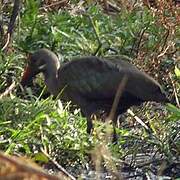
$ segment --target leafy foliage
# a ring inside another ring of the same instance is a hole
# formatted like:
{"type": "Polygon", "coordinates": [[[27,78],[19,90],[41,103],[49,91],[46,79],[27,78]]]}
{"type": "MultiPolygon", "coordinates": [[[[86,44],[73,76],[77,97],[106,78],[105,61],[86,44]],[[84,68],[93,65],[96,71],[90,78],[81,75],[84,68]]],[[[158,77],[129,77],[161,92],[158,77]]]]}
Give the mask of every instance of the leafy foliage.
{"type": "MultiPolygon", "coordinates": [[[[12,44],[12,50],[7,54],[0,52],[0,93],[4,92],[9,85],[14,81],[19,82],[26,57],[26,52],[31,52],[42,47],[46,47],[52,50],[58,54],[62,61],[68,60],[74,56],[97,55],[101,56],[118,55],[122,54],[136,59],[132,62],[139,65],[151,74],[153,66],[160,67],[152,74],[159,75],[163,71],[163,76],[167,77],[167,73],[161,69],[162,66],[166,65],[164,69],[170,71],[173,78],[174,86],[170,88],[170,92],[176,90],[176,105],[169,104],[167,107],[168,113],[165,109],[161,110],[141,109],[139,115],[148,121],[152,133],[148,132],[134,123],[132,118],[127,117],[127,119],[117,131],[120,137],[117,145],[113,145],[106,140],[106,135],[104,123],[96,122],[94,134],[90,137],[86,134],[86,121],[81,115],[78,109],[72,108],[71,104],[61,104],[59,100],[55,100],[51,97],[43,99],[41,93],[34,93],[30,89],[28,95],[19,95],[16,90],[8,96],[0,98],[0,146],[2,150],[11,154],[15,153],[19,153],[27,155],[37,160],[44,161],[37,154],[43,150],[47,152],[75,174],[80,175],[82,168],[86,169],[90,155],[94,149],[100,145],[110,150],[106,152],[104,148],[101,152],[97,150],[96,155],[104,157],[105,165],[110,163],[103,155],[110,154],[115,163],[119,163],[118,159],[121,158],[128,161],[129,156],[133,156],[132,161],[132,166],[136,167],[136,158],[141,153],[145,154],[152,151],[156,160],[156,154],[162,155],[167,163],[172,164],[174,159],[178,159],[178,150],[180,145],[178,141],[179,135],[179,127],[180,111],[178,107],[178,100],[180,96],[179,69],[178,65],[175,66],[177,54],[172,52],[178,45],[177,35],[178,31],[178,27],[174,26],[173,32],[169,37],[169,41],[173,42],[170,53],[165,53],[161,55],[164,51],[164,47],[168,47],[166,38],[167,28],[164,24],[159,22],[159,16],[153,14],[151,10],[144,7],[134,8],[130,11],[124,10],[114,16],[106,15],[100,6],[89,6],[87,10],[82,9],[74,12],[73,10],[45,11],[41,8],[39,1],[32,0],[26,1],[23,5],[21,13],[19,17],[19,23],[14,33],[12,44]],[[75,166],[78,167],[76,172],[72,171],[75,166]],[[155,63],[160,61],[160,65],[155,63]]],[[[40,92],[44,88],[40,77],[37,82],[41,85],[40,92]]],[[[146,172],[149,172],[150,167],[145,166],[141,168],[146,172]]],[[[176,18],[172,16],[172,25],[176,18]]],[[[170,82],[167,80],[165,85],[170,82]]],[[[161,163],[156,163],[159,165],[157,171],[161,163]]]]}

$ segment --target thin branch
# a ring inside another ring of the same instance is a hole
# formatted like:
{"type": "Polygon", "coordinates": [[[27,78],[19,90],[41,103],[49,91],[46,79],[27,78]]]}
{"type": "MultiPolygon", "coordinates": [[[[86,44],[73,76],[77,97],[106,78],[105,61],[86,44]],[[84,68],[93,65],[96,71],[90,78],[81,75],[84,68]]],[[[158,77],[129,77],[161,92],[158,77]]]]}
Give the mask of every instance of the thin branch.
{"type": "Polygon", "coordinates": [[[136,167],[137,168],[144,168],[142,167],[150,165],[154,163],[159,163],[163,161],[165,159],[152,159],[150,160],[146,162],[146,161],[142,163],[137,164],[136,167]]]}
{"type": "Polygon", "coordinates": [[[67,0],[62,0],[57,2],[47,5],[44,6],[38,9],[41,10],[54,7],[55,5],[57,7],[59,5],[67,3],[65,4],[67,4],[70,2],[67,0]]]}
{"type": "Polygon", "coordinates": [[[134,114],[132,110],[128,109],[127,112],[140,124],[147,130],[149,131],[149,127],[138,117],[134,114]]]}
{"type": "Polygon", "coordinates": [[[1,40],[4,34],[3,23],[0,19],[0,32],[1,40]]]}
{"type": "Polygon", "coordinates": [[[159,58],[165,55],[168,50],[170,47],[170,46],[169,44],[166,48],[165,50],[164,48],[164,51],[160,53],[157,57],[159,58]]]}
{"type": "MultiPolygon", "coordinates": [[[[111,110],[107,118],[106,117],[106,122],[109,123],[112,121],[113,121],[113,140],[112,138],[113,143],[117,143],[117,139],[116,128],[117,120],[113,119],[115,118],[115,116],[119,102],[120,98],[122,94],[128,79],[128,77],[126,76],[124,76],[119,84],[118,88],[115,95],[111,110]]],[[[106,139],[108,139],[107,137],[109,137],[109,135],[107,132],[106,137],[106,139]]]]}
{"type": "Polygon", "coordinates": [[[103,0],[102,4],[103,2],[105,12],[108,12],[106,13],[111,15],[112,14],[113,15],[115,13],[121,12],[119,11],[121,10],[116,3],[105,0],[103,0]]]}
{"type": "Polygon", "coordinates": [[[109,5],[107,1],[108,0],[103,0],[104,5],[105,9],[105,10],[109,11],[109,5]]]}
{"type": "Polygon", "coordinates": [[[7,34],[6,32],[7,38],[6,42],[3,46],[2,51],[6,50],[10,42],[11,37],[13,32],[13,30],[15,26],[15,22],[19,11],[20,1],[21,0],[15,0],[14,3],[12,14],[10,20],[8,27],[7,34]]]}
{"type": "Polygon", "coordinates": [[[138,56],[141,43],[143,36],[145,32],[148,28],[148,26],[144,28],[143,28],[140,34],[140,36],[137,47],[136,54],[138,56]]]}
{"type": "MultiPolygon", "coordinates": [[[[162,48],[161,52],[163,52],[159,54],[158,57],[158,58],[162,56],[166,53],[168,49],[166,48],[164,51],[165,46],[167,42],[167,40],[169,36],[170,33],[168,29],[166,33],[165,31],[165,35],[164,33],[162,37],[166,37],[165,38],[163,44],[161,50],[162,48]]],[[[153,47],[153,52],[157,52],[160,48],[162,46],[160,46],[163,40],[163,38],[161,38],[154,48],[153,47]]],[[[168,47],[169,49],[169,46],[168,47]]]]}
{"type": "Polygon", "coordinates": [[[116,93],[112,106],[111,110],[109,114],[108,120],[113,120],[118,106],[120,98],[122,94],[128,79],[127,75],[126,77],[125,75],[122,80],[119,84],[119,86],[116,93]]]}
{"type": "Polygon", "coordinates": [[[15,0],[14,3],[14,5],[12,13],[8,27],[7,33],[11,34],[10,35],[11,37],[14,27],[15,27],[15,23],[17,16],[19,12],[20,0],[15,0]]]}
{"type": "Polygon", "coordinates": [[[165,37],[164,40],[162,48],[162,52],[164,50],[165,46],[167,43],[168,38],[170,34],[170,30],[168,28],[167,31],[165,35],[162,37],[165,37]]]}
{"type": "Polygon", "coordinates": [[[1,94],[0,95],[0,100],[4,97],[8,95],[16,86],[15,82],[14,82],[1,94]]]}
{"type": "Polygon", "coordinates": [[[3,51],[8,47],[10,40],[10,33],[7,33],[7,37],[6,42],[3,46],[1,50],[3,51]]]}
{"type": "Polygon", "coordinates": [[[171,73],[169,73],[169,76],[172,84],[173,90],[173,91],[177,105],[180,109],[180,104],[177,93],[174,81],[173,80],[171,73]]]}
{"type": "Polygon", "coordinates": [[[63,174],[64,175],[68,178],[70,178],[72,180],[76,180],[76,178],[74,177],[69,173],[56,161],[52,159],[49,155],[49,153],[48,155],[46,151],[45,153],[45,151],[41,149],[43,153],[47,156],[52,163],[60,170],[63,174]]]}
{"type": "Polygon", "coordinates": [[[1,17],[0,22],[0,47],[3,46],[3,38],[4,34],[3,21],[3,12],[2,14],[3,10],[3,5],[2,7],[3,2],[0,1],[0,13],[1,17]]]}
{"type": "MultiPolygon", "coordinates": [[[[144,27],[138,34],[138,38],[140,36],[139,40],[138,41],[137,46],[135,52],[136,50],[136,57],[138,57],[140,47],[143,37],[143,36],[145,32],[148,28],[150,26],[148,26],[144,27]]],[[[133,50],[136,44],[136,43],[135,41],[132,47],[131,52],[131,54],[133,50]]]]}
{"type": "Polygon", "coordinates": [[[102,46],[102,44],[98,33],[95,27],[95,25],[91,16],[87,14],[83,14],[87,17],[88,17],[89,20],[91,24],[93,29],[98,42],[98,46],[96,50],[93,54],[93,55],[97,55],[97,54],[101,48],[102,46]]]}

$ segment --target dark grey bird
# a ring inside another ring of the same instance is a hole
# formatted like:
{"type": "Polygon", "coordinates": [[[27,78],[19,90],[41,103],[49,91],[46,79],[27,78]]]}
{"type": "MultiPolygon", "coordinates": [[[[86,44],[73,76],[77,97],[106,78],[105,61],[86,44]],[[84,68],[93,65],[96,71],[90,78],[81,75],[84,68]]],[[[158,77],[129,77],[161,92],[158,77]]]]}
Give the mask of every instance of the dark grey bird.
{"type": "Polygon", "coordinates": [[[113,121],[116,125],[118,115],[124,113],[129,108],[134,105],[139,105],[146,101],[165,102],[169,102],[168,98],[159,83],[145,73],[138,70],[135,66],[124,60],[116,58],[108,58],[106,59],[93,56],[77,58],[60,66],[58,58],[53,52],[47,49],[40,49],[30,56],[21,82],[22,86],[27,86],[38,73],[43,73],[46,86],[48,90],[52,95],[56,96],[61,92],[60,98],[65,101],[72,101],[72,103],[80,107],[81,111],[87,119],[87,132],[90,133],[93,127],[91,115],[101,111],[109,114],[119,85],[125,76],[127,80],[125,86],[122,91],[113,121]]]}

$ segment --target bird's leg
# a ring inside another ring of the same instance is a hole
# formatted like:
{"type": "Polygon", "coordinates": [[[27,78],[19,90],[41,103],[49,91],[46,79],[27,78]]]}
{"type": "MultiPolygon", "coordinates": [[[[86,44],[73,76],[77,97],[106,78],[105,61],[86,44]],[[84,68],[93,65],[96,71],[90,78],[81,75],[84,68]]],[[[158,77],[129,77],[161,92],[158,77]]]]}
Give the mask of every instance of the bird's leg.
{"type": "Polygon", "coordinates": [[[87,119],[87,133],[90,134],[92,133],[93,127],[93,122],[92,122],[94,111],[95,113],[95,109],[93,104],[91,105],[87,104],[89,105],[85,107],[82,109],[82,111],[84,115],[87,119]]]}
{"type": "Polygon", "coordinates": [[[116,131],[117,123],[117,117],[116,115],[113,121],[113,135],[112,142],[113,144],[117,144],[118,139],[116,131]]]}
{"type": "Polygon", "coordinates": [[[90,134],[91,134],[93,129],[93,125],[91,116],[88,116],[87,119],[87,133],[90,134]]]}
{"type": "Polygon", "coordinates": [[[83,115],[84,116],[85,116],[87,120],[87,133],[90,134],[91,134],[93,128],[92,117],[93,113],[97,110],[95,108],[96,106],[97,105],[88,101],[82,96],[78,94],[74,94],[76,95],[72,95],[72,97],[71,97],[76,104],[79,105],[80,109],[81,107],[81,111],[83,115]]]}
{"type": "Polygon", "coordinates": [[[113,135],[112,142],[113,144],[117,144],[118,139],[116,131],[116,126],[113,125],[113,135]]]}

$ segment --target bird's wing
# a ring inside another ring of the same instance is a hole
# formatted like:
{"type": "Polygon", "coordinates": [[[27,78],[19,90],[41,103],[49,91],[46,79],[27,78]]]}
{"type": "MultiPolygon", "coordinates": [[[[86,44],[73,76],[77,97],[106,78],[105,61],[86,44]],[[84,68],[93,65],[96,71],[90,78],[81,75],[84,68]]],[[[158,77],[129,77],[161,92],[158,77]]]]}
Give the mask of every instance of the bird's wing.
{"type": "Polygon", "coordinates": [[[125,75],[128,80],[124,90],[125,91],[141,99],[149,100],[148,99],[150,95],[147,93],[152,93],[156,89],[157,83],[152,79],[144,73],[140,72],[136,67],[131,64],[120,59],[116,60],[104,60],[97,57],[85,57],[80,59],[74,60],[68,63],[61,68],[59,72],[59,76],[62,84],[66,85],[68,90],[76,94],[80,94],[91,99],[99,99],[110,98],[114,97],[118,87],[122,80],[125,75]]]}

